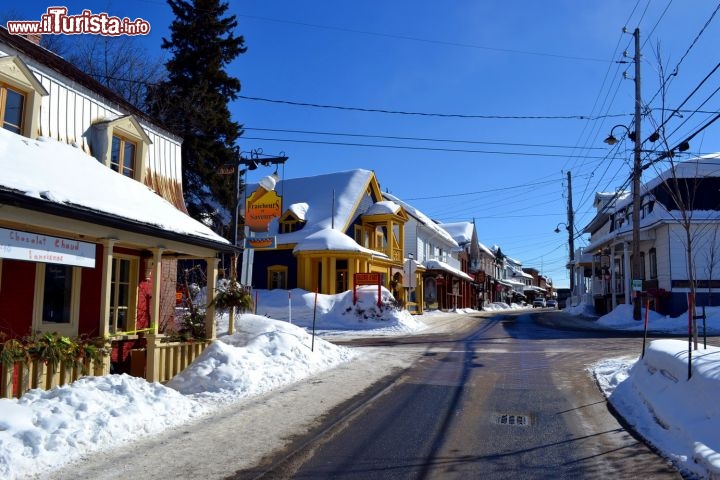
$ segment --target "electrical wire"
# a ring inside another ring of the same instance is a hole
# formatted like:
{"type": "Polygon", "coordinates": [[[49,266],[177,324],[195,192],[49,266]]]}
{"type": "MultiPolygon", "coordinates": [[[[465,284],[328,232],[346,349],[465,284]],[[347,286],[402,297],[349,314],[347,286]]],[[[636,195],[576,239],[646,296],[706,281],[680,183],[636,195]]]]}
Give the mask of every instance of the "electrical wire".
{"type": "Polygon", "coordinates": [[[622,117],[630,114],[611,114],[603,116],[593,117],[585,115],[493,115],[467,114],[445,113],[417,112],[385,109],[323,104],[276,99],[243,95],[237,95],[239,99],[295,106],[352,111],[401,115],[452,118],[488,119],[499,120],[597,120],[603,118],[622,117]]]}
{"type": "MultiPolygon", "coordinates": [[[[385,135],[362,134],[356,133],[329,132],[287,129],[265,128],[243,126],[243,129],[247,131],[260,131],[280,133],[292,133],[312,135],[319,135],[363,138],[373,138],[395,140],[405,140],[414,141],[471,144],[496,145],[510,146],[529,147],[567,149],[571,149],[576,147],[559,145],[518,143],[505,142],[483,141],[467,140],[447,139],[420,137],[412,137],[385,135]]],[[[596,146],[595,150],[605,150],[596,146]]]]}
{"type": "MultiPolygon", "coordinates": [[[[374,144],[345,142],[337,142],[280,138],[243,136],[242,138],[248,140],[254,140],[293,143],[357,147],[380,148],[420,151],[424,151],[462,153],[496,155],[528,156],[533,157],[560,157],[564,158],[568,155],[550,153],[497,151],[465,149],[457,149],[433,147],[425,147],[405,145],[374,144]]],[[[599,156],[595,157],[587,156],[584,158],[594,158],[603,159],[607,157],[599,156]]]]}

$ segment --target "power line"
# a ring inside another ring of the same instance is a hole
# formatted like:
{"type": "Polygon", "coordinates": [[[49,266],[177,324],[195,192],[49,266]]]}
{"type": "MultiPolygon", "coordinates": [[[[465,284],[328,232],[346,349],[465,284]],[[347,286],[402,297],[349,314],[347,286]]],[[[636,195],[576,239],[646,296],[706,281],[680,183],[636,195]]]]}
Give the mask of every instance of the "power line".
{"type": "Polygon", "coordinates": [[[237,96],[241,99],[287,105],[318,108],[391,114],[417,116],[452,118],[486,119],[533,120],[539,119],[544,120],[596,120],[604,118],[624,117],[631,114],[626,113],[620,114],[610,114],[602,116],[572,115],[559,116],[537,115],[490,115],[468,114],[442,113],[416,112],[384,109],[323,104],[276,99],[271,99],[267,98],[242,95],[237,96]]]}
{"type": "Polygon", "coordinates": [[[252,15],[236,14],[239,17],[248,18],[265,21],[288,24],[307,27],[358,34],[427,43],[447,46],[478,49],[503,53],[507,53],[548,57],[561,59],[585,61],[608,63],[608,60],[604,59],[585,57],[563,55],[540,52],[484,46],[472,44],[416,37],[404,35],[375,32],[324,25],[315,24],[303,22],[252,15]]]}
{"type": "MultiPolygon", "coordinates": [[[[293,143],[313,144],[358,147],[400,149],[419,151],[432,151],[441,152],[464,153],[495,155],[529,156],[538,157],[565,157],[568,155],[562,154],[524,152],[512,152],[492,151],[465,149],[457,149],[433,147],[425,147],[411,146],[372,144],[345,142],[337,142],[278,138],[256,137],[243,136],[242,139],[293,143]]],[[[604,159],[608,156],[585,156],[584,158],[604,159]]]]}
{"type": "MultiPolygon", "coordinates": [[[[320,135],[364,138],[374,138],[396,140],[402,140],[432,142],[438,142],[468,144],[500,145],[507,146],[532,147],[566,149],[573,149],[576,147],[557,145],[517,143],[505,142],[481,141],[418,137],[411,137],[384,135],[363,134],[355,133],[328,132],[301,130],[251,127],[244,126],[243,129],[250,131],[261,131],[285,133],[293,133],[313,135],[320,135]]],[[[595,150],[605,150],[600,147],[594,147],[595,150]]]]}
{"type": "Polygon", "coordinates": [[[409,201],[433,199],[446,198],[482,194],[510,190],[517,190],[518,188],[522,188],[557,183],[557,180],[549,180],[538,182],[497,188],[478,191],[453,194],[440,195],[420,197],[406,198],[402,199],[409,201]]]}

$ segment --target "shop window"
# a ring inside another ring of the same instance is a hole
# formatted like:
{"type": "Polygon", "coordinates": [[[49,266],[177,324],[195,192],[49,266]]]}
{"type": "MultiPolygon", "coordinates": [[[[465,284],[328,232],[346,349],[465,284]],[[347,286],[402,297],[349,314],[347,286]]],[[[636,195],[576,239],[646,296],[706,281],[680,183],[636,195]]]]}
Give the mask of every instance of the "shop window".
{"type": "Polygon", "coordinates": [[[656,249],[653,248],[649,250],[648,254],[649,258],[650,279],[657,279],[658,275],[657,274],[657,262],[656,249]]]}
{"type": "Polygon", "coordinates": [[[111,333],[130,331],[135,330],[136,316],[136,294],[138,286],[138,263],[137,259],[129,257],[115,257],[113,261],[111,274],[110,297],[110,322],[109,329],[111,333]]]}
{"type": "Polygon", "coordinates": [[[348,290],[348,264],[347,260],[336,260],[336,279],[335,292],[338,293],[343,292],[348,290]]]}
{"type": "Polygon", "coordinates": [[[287,289],[288,266],[275,265],[268,267],[268,290],[277,289],[287,289]]]}
{"type": "Polygon", "coordinates": [[[643,281],[646,277],[645,260],[645,253],[641,251],[640,256],[640,270],[638,279],[643,279],[643,281]]]}
{"type": "Polygon", "coordinates": [[[0,85],[0,118],[2,122],[2,128],[18,134],[22,134],[23,120],[23,115],[25,103],[25,96],[24,94],[4,85],[0,85]]]}
{"type": "Polygon", "coordinates": [[[56,332],[63,335],[73,335],[77,333],[77,328],[79,308],[80,280],[80,268],[75,266],[47,263],[38,263],[36,266],[35,301],[33,319],[33,330],[43,332],[56,332]]]}

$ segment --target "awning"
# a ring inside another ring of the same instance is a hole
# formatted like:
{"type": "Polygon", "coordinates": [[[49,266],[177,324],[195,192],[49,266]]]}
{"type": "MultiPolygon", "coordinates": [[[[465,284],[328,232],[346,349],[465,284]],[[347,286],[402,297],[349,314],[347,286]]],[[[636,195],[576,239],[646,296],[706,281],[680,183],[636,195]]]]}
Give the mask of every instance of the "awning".
{"type": "Polygon", "coordinates": [[[443,270],[461,278],[465,280],[473,281],[473,278],[467,274],[443,262],[436,260],[426,260],[424,263],[425,268],[428,270],[443,270]]]}

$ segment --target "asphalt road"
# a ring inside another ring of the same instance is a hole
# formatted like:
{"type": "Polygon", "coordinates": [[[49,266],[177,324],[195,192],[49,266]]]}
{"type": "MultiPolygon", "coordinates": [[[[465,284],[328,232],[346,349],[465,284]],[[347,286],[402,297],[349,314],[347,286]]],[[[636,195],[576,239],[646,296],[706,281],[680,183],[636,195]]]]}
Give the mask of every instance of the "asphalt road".
{"type": "MultiPolygon", "coordinates": [[[[346,339],[342,343],[356,347],[361,354],[358,359],[308,379],[228,407],[198,421],[124,446],[93,454],[62,469],[38,477],[44,479],[133,479],[154,480],[183,478],[221,479],[340,478],[384,479],[565,478],[681,478],[666,462],[629,434],[613,416],[586,367],[599,359],[640,353],[642,338],[589,330],[577,331],[566,330],[577,325],[561,313],[537,310],[516,315],[480,314],[422,318],[431,326],[426,333],[405,337],[346,339]]],[[[582,322],[583,328],[593,328],[592,322],[582,322]]]]}
{"type": "Polygon", "coordinates": [[[590,330],[568,330],[556,312],[537,312],[468,318],[459,331],[392,339],[364,339],[347,342],[356,346],[378,346],[415,350],[418,360],[380,389],[354,399],[354,407],[336,411],[305,435],[297,436],[287,448],[265,458],[259,466],[239,471],[230,478],[359,479],[431,479],[630,478],[640,475],[656,479],[681,477],[672,467],[624,429],[613,416],[587,367],[599,359],[640,353],[643,338],[590,330]],[[534,316],[546,325],[533,321],[534,316]]]}

